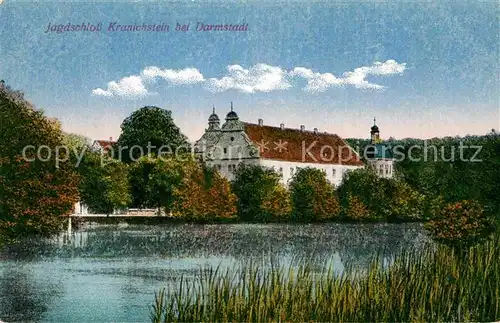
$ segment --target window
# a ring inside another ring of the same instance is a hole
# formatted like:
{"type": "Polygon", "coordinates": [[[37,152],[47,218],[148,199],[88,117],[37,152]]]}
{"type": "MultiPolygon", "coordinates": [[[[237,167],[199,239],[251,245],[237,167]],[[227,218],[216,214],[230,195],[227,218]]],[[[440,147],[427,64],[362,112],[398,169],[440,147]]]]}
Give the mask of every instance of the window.
{"type": "Polygon", "coordinates": [[[292,177],[294,173],[294,169],[292,166],[290,169],[290,174],[292,177]]]}
{"type": "Polygon", "coordinates": [[[283,167],[280,167],[279,170],[279,172],[282,176],[283,172],[283,167]]]}
{"type": "Polygon", "coordinates": [[[235,138],[232,136],[230,138],[231,141],[234,141],[235,138]]]}
{"type": "Polygon", "coordinates": [[[334,167],[332,170],[332,177],[335,178],[336,174],[336,170],[334,167]]]}
{"type": "Polygon", "coordinates": [[[224,155],[225,154],[227,154],[227,148],[223,148],[224,155]]]}

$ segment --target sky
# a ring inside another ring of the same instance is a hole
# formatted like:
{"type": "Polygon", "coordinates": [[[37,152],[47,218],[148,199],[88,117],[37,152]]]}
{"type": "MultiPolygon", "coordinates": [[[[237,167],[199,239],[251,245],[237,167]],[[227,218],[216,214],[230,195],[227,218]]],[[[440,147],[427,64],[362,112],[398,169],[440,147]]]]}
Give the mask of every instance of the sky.
{"type": "Polygon", "coordinates": [[[369,138],[369,130],[375,116],[383,138],[425,138],[487,133],[493,129],[500,129],[499,38],[499,5],[495,2],[404,2],[382,1],[371,2],[233,1],[155,1],[115,2],[44,1],[37,2],[4,0],[0,5],[0,76],[8,85],[25,93],[25,97],[49,116],[60,119],[64,131],[81,134],[93,139],[118,138],[121,122],[134,111],[144,106],[158,106],[172,111],[175,122],[192,142],[200,138],[214,105],[221,120],[226,116],[232,102],[241,120],[256,123],[261,117],[266,125],[315,128],[345,137],[369,138]],[[109,23],[117,25],[169,25],[169,32],[108,30],[109,23]],[[102,25],[99,32],[82,31],[52,32],[48,25],[87,24],[102,25]],[[247,24],[247,31],[196,31],[198,22],[205,25],[228,24],[247,24]],[[177,24],[189,24],[189,31],[174,31],[177,24]]]}

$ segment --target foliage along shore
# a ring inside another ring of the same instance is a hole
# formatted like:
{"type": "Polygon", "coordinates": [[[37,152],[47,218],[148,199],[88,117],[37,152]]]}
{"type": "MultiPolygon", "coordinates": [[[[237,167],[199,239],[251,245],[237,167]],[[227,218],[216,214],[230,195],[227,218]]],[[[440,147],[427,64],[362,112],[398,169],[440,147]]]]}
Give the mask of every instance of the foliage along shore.
{"type": "MultiPolygon", "coordinates": [[[[59,232],[65,225],[64,215],[71,213],[74,202],[80,200],[96,213],[110,213],[119,208],[160,208],[177,219],[187,222],[248,222],[252,223],[283,222],[313,223],[318,222],[392,222],[427,221],[429,230],[441,241],[461,239],[469,244],[475,243],[491,233],[499,218],[500,200],[500,134],[494,131],[484,136],[462,138],[470,145],[481,145],[480,163],[468,162],[460,159],[404,160],[396,164],[397,177],[393,179],[380,178],[370,169],[358,170],[345,174],[341,185],[334,188],[321,171],[311,168],[300,168],[285,188],[281,181],[280,175],[273,170],[257,166],[240,166],[234,171],[235,178],[231,183],[222,177],[217,170],[206,167],[192,156],[158,156],[158,150],[140,158],[131,151],[123,153],[130,158],[121,159],[92,150],[87,139],[77,135],[64,133],[59,122],[48,118],[24,99],[22,92],[13,91],[2,83],[0,87],[0,115],[2,122],[0,157],[0,238],[7,240],[29,235],[49,235],[59,232]],[[31,149],[25,155],[24,148],[30,145],[41,149],[31,149]],[[69,150],[56,150],[63,145],[69,150]]],[[[145,150],[150,143],[157,148],[168,144],[172,150],[188,145],[187,139],[173,121],[170,111],[156,107],[147,106],[132,113],[121,125],[122,131],[116,146],[125,147],[140,146],[145,150]]],[[[459,138],[446,139],[436,142],[444,148],[456,145],[459,138]]]]}

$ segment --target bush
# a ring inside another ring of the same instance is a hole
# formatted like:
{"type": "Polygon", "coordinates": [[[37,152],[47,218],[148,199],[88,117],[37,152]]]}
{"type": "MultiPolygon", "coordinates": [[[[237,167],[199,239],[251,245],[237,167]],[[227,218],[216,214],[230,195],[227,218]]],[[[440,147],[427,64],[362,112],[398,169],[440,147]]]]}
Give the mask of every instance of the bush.
{"type": "Polygon", "coordinates": [[[456,249],[465,249],[475,244],[480,243],[487,239],[494,230],[494,221],[484,211],[483,207],[475,201],[466,200],[448,204],[438,212],[424,225],[435,241],[447,245],[456,249]]]}
{"type": "Polygon", "coordinates": [[[318,169],[310,168],[303,168],[298,170],[292,178],[290,184],[290,189],[292,200],[293,209],[292,213],[295,220],[300,221],[315,221],[328,220],[338,216],[340,209],[339,203],[333,187],[328,181],[324,172],[318,169]]]}

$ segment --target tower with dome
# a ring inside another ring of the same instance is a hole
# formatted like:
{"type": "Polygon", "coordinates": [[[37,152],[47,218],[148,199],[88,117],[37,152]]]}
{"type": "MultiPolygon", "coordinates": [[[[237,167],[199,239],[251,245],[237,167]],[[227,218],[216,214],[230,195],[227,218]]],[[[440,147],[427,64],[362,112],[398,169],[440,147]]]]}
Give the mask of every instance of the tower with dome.
{"type": "Polygon", "coordinates": [[[374,118],[374,123],[370,130],[370,138],[371,138],[369,147],[367,149],[366,158],[367,156],[368,165],[373,168],[377,175],[384,178],[392,178],[394,175],[394,158],[392,148],[389,146],[384,144],[380,138],[380,132],[379,128],[376,124],[376,119],[374,118]]]}

